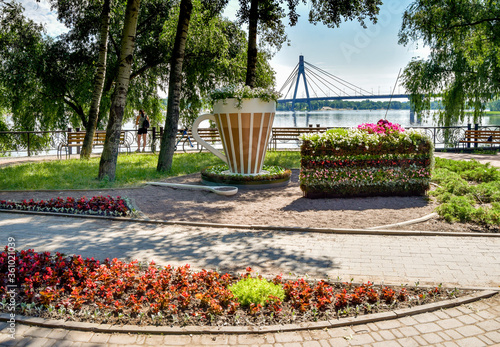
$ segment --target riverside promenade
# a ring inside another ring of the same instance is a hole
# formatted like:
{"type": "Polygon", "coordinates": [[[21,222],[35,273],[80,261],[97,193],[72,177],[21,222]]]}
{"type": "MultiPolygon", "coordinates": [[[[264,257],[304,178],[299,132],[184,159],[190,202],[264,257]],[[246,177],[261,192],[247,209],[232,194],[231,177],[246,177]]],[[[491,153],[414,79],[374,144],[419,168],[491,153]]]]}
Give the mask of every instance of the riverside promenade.
{"type": "MultiPolygon", "coordinates": [[[[289,276],[338,279],[393,284],[443,284],[447,286],[486,288],[498,290],[500,285],[500,237],[489,235],[472,236],[468,235],[382,235],[320,233],[293,231],[272,231],[222,228],[217,227],[156,224],[139,222],[12,213],[0,214],[0,238],[5,245],[9,237],[14,237],[17,249],[33,248],[37,251],[57,251],[69,254],[80,254],[84,257],[151,260],[160,265],[183,265],[189,263],[193,269],[209,268],[242,273],[248,265],[263,275],[282,273],[289,276]]],[[[399,318],[368,322],[364,324],[332,328],[255,334],[241,333],[237,334],[175,333],[164,335],[127,333],[126,326],[121,333],[106,333],[76,330],[59,326],[49,328],[17,324],[15,339],[10,338],[6,322],[0,322],[0,346],[7,346],[284,346],[320,347],[320,346],[490,346],[500,344],[500,294],[489,298],[456,307],[399,318]]],[[[500,166],[500,162],[494,156],[491,161],[500,166]]]]}

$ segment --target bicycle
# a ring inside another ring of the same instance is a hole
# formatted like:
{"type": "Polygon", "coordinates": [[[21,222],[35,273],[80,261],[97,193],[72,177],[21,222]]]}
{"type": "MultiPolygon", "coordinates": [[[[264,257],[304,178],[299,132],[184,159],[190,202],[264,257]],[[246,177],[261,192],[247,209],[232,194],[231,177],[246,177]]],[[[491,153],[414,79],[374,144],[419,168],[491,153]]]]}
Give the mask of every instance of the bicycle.
{"type": "Polygon", "coordinates": [[[177,150],[178,145],[182,140],[182,148],[184,152],[187,152],[186,148],[187,149],[191,149],[195,148],[195,152],[196,150],[200,154],[203,148],[202,146],[197,144],[196,146],[192,143],[191,138],[188,133],[188,128],[184,128],[182,131],[182,135],[180,139],[177,142],[174,147],[174,150],[177,150]],[[185,139],[183,138],[186,137],[185,139]]]}

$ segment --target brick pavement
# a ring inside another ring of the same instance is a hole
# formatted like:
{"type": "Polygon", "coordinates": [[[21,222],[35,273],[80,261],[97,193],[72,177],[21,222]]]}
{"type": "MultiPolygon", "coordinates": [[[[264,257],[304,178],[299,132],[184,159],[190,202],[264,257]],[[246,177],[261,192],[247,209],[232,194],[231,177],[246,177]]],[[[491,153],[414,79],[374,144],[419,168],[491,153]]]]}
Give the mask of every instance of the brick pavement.
{"type": "MultiPolygon", "coordinates": [[[[79,219],[53,216],[37,216],[0,213],[0,240],[15,237],[17,248],[33,248],[38,251],[57,251],[97,258],[114,257],[125,259],[155,260],[158,264],[182,265],[189,263],[195,268],[217,268],[228,271],[243,271],[246,266],[252,266],[263,274],[279,273],[350,279],[357,281],[369,280],[395,284],[419,282],[443,282],[447,285],[493,287],[499,288],[500,280],[500,238],[460,236],[394,236],[322,234],[301,232],[255,231],[200,227],[150,225],[150,224],[79,219]]],[[[441,345],[446,346],[480,346],[500,343],[500,299],[498,295],[492,298],[450,309],[392,320],[345,328],[256,335],[176,335],[162,336],[96,333],[43,328],[17,325],[16,339],[10,340],[4,323],[0,323],[0,345],[35,346],[163,345],[179,345],[332,346],[366,345],[383,346],[441,345]]]]}
{"type": "Polygon", "coordinates": [[[250,266],[263,274],[295,274],[346,280],[353,278],[356,282],[371,281],[399,284],[403,281],[426,283],[442,282],[450,285],[496,287],[500,281],[500,237],[442,236],[410,236],[327,234],[290,231],[261,231],[185,226],[154,225],[137,222],[126,222],[47,216],[25,215],[0,213],[0,240],[15,237],[16,247],[20,249],[33,248],[37,251],[57,251],[100,259],[116,257],[127,260],[154,261],[158,264],[182,265],[189,263],[194,269],[211,268],[227,271],[244,272],[245,267],[250,266]]]}

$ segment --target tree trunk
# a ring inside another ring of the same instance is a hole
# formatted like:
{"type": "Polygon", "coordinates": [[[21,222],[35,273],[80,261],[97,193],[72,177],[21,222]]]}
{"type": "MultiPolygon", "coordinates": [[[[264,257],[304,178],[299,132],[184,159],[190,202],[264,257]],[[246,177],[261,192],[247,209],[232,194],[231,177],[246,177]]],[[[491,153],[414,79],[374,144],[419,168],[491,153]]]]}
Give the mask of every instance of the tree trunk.
{"type": "Polygon", "coordinates": [[[104,0],[103,10],[101,16],[100,39],[99,57],[97,65],[97,69],[94,86],[92,101],[88,117],[88,121],[86,125],[86,132],[82,147],[80,158],[83,159],[89,159],[92,152],[92,145],[96,128],[102,94],[104,86],[106,72],[107,52],[108,41],[110,22],[110,0],[104,0]]]}
{"type": "Polygon", "coordinates": [[[109,120],[106,132],[106,137],[99,167],[99,179],[104,179],[106,176],[111,182],[115,180],[116,167],[123,116],[126,104],[128,90],[129,86],[136,32],[140,4],[140,0],[127,0],[127,5],[121,45],[120,61],[116,85],[112,98],[109,120]]]}
{"type": "Polygon", "coordinates": [[[258,19],[259,15],[258,10],[258,6],[259,0],[251,0],[250,14],[249,19],[248,41],[247,60],[247,66],[246,83],[249,87],[254,88],[256,83],[257,51],[257,35],[258,19]]]}
{"type": "Polygon", "coordinates": [[[176,35],[174,46],[170,63],[169,90],[168,94],[167,115],[165,123],[165,129],[161,141],[161,145],[157,167],[157,171],[167,171],[171,169],[172,164],[180,110],[180,98],[182,82],[182,68],[184,59],[186,43],[187,39],[190,19],[193,6],[191,0],[182,0],[180,6],[180,10],[176,35]]]}

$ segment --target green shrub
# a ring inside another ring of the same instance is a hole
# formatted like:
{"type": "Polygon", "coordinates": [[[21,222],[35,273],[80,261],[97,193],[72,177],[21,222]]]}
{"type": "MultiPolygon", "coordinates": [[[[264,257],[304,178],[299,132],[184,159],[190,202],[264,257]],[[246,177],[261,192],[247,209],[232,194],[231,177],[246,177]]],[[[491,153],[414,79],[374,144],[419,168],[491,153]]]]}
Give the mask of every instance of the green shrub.
{"type": "Polygon", "coordinates": [[[458,221],[463,222],[471,222],[474,218],[475,209],[472,205],[473,201],[469,198],[465,196],[452,196],[447,203],[444,203],[436,208],[437,213],[444,218],[447,222],[454,222],[458,221]]]}
{"type": "Polygon", "coordinates": [[[256,305],[258,304],[263,305],[270,299],[272,300],[276,298],[283,301],[285,294],[281,285],[278,285],[261,278],[246,277],[228,288],[238,300],[242,306],[248,306],[252,303],[256,305]]]}
{"type": "Polygon", "coordinates": [[[500,170],[494,167],[491,167],[489,163],[485,164],[482,164],[475,160],[453,160],[441,158],[436,158],[436,163],[435,161],[436,168],[446,169],[459,175],[464,179],[468,181],[485,182],[497,181],[500,180],[500,170]]]}
{"type": "Polygon", "coordinates": [[[482,183],[476,186],[471,186],[471,190],[477,197],[480,201],[479,202],[485,203],[496,202],[500,202],[500,181],[482,183]]]}

